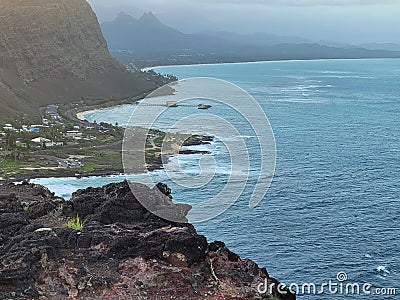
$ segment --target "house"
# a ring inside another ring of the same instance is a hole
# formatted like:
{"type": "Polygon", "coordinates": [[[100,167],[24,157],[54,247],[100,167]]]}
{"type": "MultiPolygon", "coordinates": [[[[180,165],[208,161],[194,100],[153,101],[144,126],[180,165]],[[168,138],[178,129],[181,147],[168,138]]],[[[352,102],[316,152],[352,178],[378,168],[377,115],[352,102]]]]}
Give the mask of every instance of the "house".
{"type": "Polygon", "coordinates": [[[64,146],[64,143],[62,142],[46,142],[45,145],[47,148],[54,147],[59,147],[64,146]]]}
{"type": "Polygon", "coordinates": [[[13,126],[12,124],[5,124],[3,128],[5,132],[6,131],[16,131],[16,130],[13,126]]]}
{"type": "Polygon", "coordinates": [[[29,131],[32,133],[40,133],[40,128],[35,127],[31,127],[29,131]]]}
{"type": "Polygon", "coordinates": [[[30,126],[31,130],[33,128],[39,128],[39,130],[42,128],[49,128],[49,126],[45,124],[41,124],[43,125],[32,125],[30,126]]]}
{"type": "Polygon", "coordinates": [[[65,135],[67,137],[71,138],[82,137],[83,134],[78,130],[70,130],[72,131],[67,131],[65,135]]]}
{"type": "Polygon", "coordinates": [[[45,143],[49,143],[53,141],[50,140],[42,137],[37,137],[39,138],[35,138],[31,140],[34,143],[43,145],[41,144],[45,143]]]}

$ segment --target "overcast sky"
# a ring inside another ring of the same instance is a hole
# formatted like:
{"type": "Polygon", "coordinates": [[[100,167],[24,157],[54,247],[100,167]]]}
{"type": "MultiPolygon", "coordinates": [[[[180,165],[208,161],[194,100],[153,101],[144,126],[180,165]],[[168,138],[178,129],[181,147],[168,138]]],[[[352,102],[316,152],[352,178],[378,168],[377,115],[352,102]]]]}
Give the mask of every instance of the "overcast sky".
{"type": "Polygon", "coordinates": [[[136,17],[147,11],[152,11],[166,24],[187,33],[199,32],[206,30],[226,30],[239,33],[265,32],[280,35],[304,37],[310,39],[351,43],[386,42],[400,43],[400,0],[112,0],[88,0],[97,14],[100,22],[113,19],[119,12],[123,11],[136,17]]]}

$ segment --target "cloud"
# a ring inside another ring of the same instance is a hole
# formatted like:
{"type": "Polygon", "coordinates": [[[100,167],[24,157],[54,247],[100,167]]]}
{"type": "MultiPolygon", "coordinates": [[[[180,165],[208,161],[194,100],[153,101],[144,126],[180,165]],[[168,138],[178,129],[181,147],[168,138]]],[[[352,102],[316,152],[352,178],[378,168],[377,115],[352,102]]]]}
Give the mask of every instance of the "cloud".
{"type": "Polygon", "coordinates": [[[223,4],[229,4],[252,5],[277,6],[348,6],[371,5],[391,5],[395,4],[399,5],[399,0],[336,0],[250,0],[246,1],[240,0],[186,0],[186,2],[206,3],[223,4]]]}
{"type": "Polygon", "coordinates": [[[244,8],[256,11],[262,8],[266,9],[273,8],[281,8],[295,9],[302,6],[304,10],[321,9],[325,10],[332,8],[344,9],[349,8],[357,8],[361,7],[368,8],[390,9],[400,13],[400,0],[145,0],[147,1],[139,0],[86,0],[95,7],[98,13],[101,11],[100,15],[106,15],[109,8],[108,14],[117,10],[127,12],[137,16],[138,12],[148,11],[152,11],[158,14],[168,13],[173,11],[188,12],[193,12],[200,11],[212,13],[212,10],[218,10],[222,9],[226,11],[231,9],[235,10],[244,8]]]}

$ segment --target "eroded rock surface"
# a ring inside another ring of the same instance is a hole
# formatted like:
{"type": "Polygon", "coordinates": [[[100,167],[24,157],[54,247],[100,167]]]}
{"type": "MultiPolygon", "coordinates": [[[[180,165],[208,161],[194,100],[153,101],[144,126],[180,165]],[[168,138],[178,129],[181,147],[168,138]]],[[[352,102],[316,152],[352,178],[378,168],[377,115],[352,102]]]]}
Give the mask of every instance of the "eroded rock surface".
{"type": "MultiPolygon", "coordinates": [[[[56,197],[44,187],[30,184],[0,186],[0,299],[268,299],[269,295],[258,295],[257,286],[266,280],[270,283],[278,283],[275,279],[269,277],[267,271],[248,259],[242,259],[225,247],[224,243],[220,242],[207,243],[205,237],[197,234],[195,228],[191,224],[166,221],[150,213],[139,203],[131,192],[127,181],[95,189],[91,188],[75,192],[70,202],[56,197]],[[67,220],[78,215],[84,221],[84,227],[82,231],[67,228],[67,220]]],[[[173,204],[170,195],[171,191],[167,186],[160,184],[152,189],[145,187],[151,197],[160,201],[159,205],[172,207],[182,214],[182,221],[186,220],[187,206],[173,204]]],[[[277,295],[282,299],[295,299],[295,295],[277,295]]]]}

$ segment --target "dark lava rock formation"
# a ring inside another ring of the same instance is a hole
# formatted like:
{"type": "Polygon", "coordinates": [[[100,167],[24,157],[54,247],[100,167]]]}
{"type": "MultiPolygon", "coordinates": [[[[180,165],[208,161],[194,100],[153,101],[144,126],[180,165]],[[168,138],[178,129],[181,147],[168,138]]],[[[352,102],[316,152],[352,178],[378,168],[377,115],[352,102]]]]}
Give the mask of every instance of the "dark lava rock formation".
{"type": "MultiPolygon", "coordinates": [[[[0,299],[221,299],[276,299],[269,295],[261,295],[257,293],[257,285],[265,282],[278,284],[276,280],[270,277],[265,269],[259,267],[250,260],[241,258],[227,249],[222,242],[207,243],[205,237],[197,234],[195,228],[191,224],[165,221],[147,211],[135,198],[131,192],[127,182],[111,184],[101,188],[90,188],[75,192],[70,202],[57,197],[44,187],[26,183],[19,185],[0,185],[0,299]],[[82,231],[67,228],[68,219],[78,216],[84,221],[84,227],[82,231]]],[[[186,221],[187,205],[173,204],[170,196],[171,190],[161,183],[154,188],[141,187],[147,190],[149,196],[160,201],[159,205],[172,207],[182,214],[182,221],[186,221]]],[[[278,295],[275,289],[272,293],[280,299],[295,299],[294,294],[278,295]]]]}

